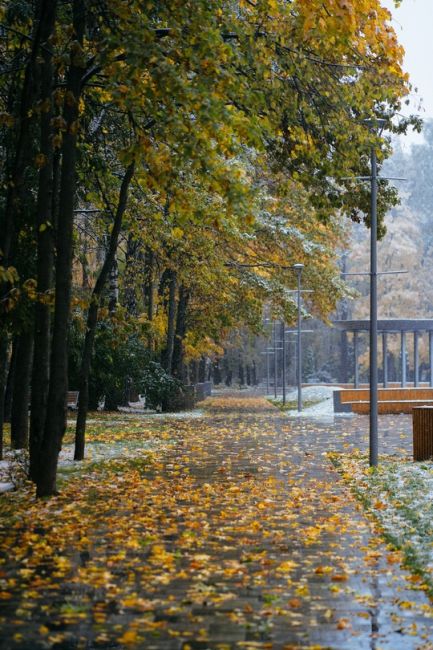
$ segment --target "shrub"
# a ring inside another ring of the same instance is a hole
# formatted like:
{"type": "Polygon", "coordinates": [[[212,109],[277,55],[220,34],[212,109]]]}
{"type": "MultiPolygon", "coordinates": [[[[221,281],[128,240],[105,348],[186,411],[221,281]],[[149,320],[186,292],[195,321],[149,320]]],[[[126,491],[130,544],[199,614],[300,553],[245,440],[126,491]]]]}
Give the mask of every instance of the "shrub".
{"type": "MultiPolygon", "coordinates": [[[[125,324],[114,321],[101,321],[97,327],[89,384],[89,405],[91,410],[96,409],[101,398],[105,395],[105,409],[114,411],[118,406],[127,404],[133,397],[133,392],[146,395],[146,404],[151,408],[160,408],[164,410],[173,397],[177,395],[182,384],[165,372],[161,365],[154,360],[137,333],[130,331],[125,324]]],[[[84,337],[82,323],[77,319],[71,326],[69,342],[69,384],[72,390],[78,386],[80,361],[84,337]]]]}

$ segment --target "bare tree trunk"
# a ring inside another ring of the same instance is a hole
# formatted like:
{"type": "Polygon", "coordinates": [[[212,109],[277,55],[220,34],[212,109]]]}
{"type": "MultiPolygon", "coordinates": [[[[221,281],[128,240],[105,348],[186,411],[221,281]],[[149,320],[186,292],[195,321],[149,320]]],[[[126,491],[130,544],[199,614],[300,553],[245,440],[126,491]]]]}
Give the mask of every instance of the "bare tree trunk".
{"type": "Polygon", "coordinates": [[[81,82],[83,71],[83,64],[77,46],[82,47],[86,15],[84,0],[73,0],[73,23],[75,39],[71,53],[71,63],[68,75],[63,115],[66,123],[66,128],[62,149],[62,164],[59,203],[59,218],[57,231],[56,286],[55,307],[50,372],[50,380],[46,419],[43,438],[38,456],[37,497],[54,495],[57,491],[56,484],[58,457],[66,425],[66,408],[68,349],[67,344],[70,312],[73,239],[73,224],[76,178],[77,138],[77,127],[79,116],[79,101],[81,93],[81,82]]]}
{"type": "Polygon", "coordinates": [[[206,380],[206,364],[207,360],[205,356],[200,357],[199,368],[199,382],[204,383],[206,380]]]}
{"type": "MultiPolygon", "coordinates": [[[[34,154],[32,132],[31,128],[36,116],[34,109],[37,87],[37,59],[40,51],[41,37],[46,10],[50,0],[40,0],[35,9],[33,34],[31,35],[32,47],[25,70],[24,77],[19,104],[19,108],[16,122],[18,126],[13,159],[8,167],[6,174],[7,191],[5,205],[0,217],[0,265],[6,268],[11,265],[13,258],[13,243],[17,232],[19,219],[22,208],[22,200],[24,192],[23,181],[24,173],[34,154]]],[[[0,299],[6,295],[10,286],[7,281],[0,284],[0,299]]],[[[6,301],[0,300],[1,305],[6,301]]]]}
{"type": "Polygon", "coordinates": [[[13,392],[11,420],[11,445],[13,449],[24,449],[28,447],[29,409],[30,383],[33,348],[33,335],[27,332],[23,332],[18,339],[16,357],[16,366],[14,371],[13,392]]]}
{"type": "Polygon", "coordinates": [[[238,369],[239,375],[239,385],[242,386],[245,384],[244,369],[243,362],[240,354],[239,357],[239,365],[238,369]]]}
{"type": "Polygon", "coordinates": [[[185,381],[186,379],[186,371],[184,361],[184,354],[183,343],[187,329],[187,311],[190,295],[188,290],[181,284],[179,291],[179,297],[176,322],[176,328],[173,351],[172,366],[172,374],[180,380],[185,381]]]}
{"type": "Polygon", "coordinates": [[[168,373],[172,373],[172,365],[174,345],[177,307],[176,303],[177,283],[177,274],[175,270],[170,270],[169,275],[169,291],[167,317],[167,329],[166,346],[162,356],[162,365],[168,373]]]}
{"type": "Polygon", "coordinates": [[[5,392],[8,364],[8,348],[9,342],[7,334],[5,330],[0,330],[0,460],[3,460],[3,433],[4,426],[5,392]]]}
{"type": "Polygon", "coordinates": [[[131,233],[128,237],[124,277],[125,285],[125,302],[126,308],[129,314],[136,316],[138,312],[137,305],[137,299],[135,285],[135,279],[137,267],[138,241],[131,233]]]}
{"type": "Polygon", "coordinates": [[[14,373],[16,365],[16,356],[17,345],[19,338],[17,335],[12,341],[11,348],[12,348],[9,362],[9,366],[7,374],[7,378],[5,394],[4,399],[4,422],[10,423],[11,419],[12,403],[13,388],[14,378],[14,373]]]}
{"type": "Polygon", "coordinates": [[[116,311],[119,299],[119,291],[118,278],[119,276],[117,259],[114,259],[112,266],[109,273],[109,291],[108,308],[111,315],[116,311]]]}
{"type": "MultiPolygon", "coordinates": [[[[41,103],[45,108],[40,117],[40,153],[45,157],[45,163],[39,173],[35,235],[37,239],[37,283],[38,299],[35,306],[34,352],[32,378],[30,430],[30,460],[29,475],[32,480],[36,480],[35,464],[43,435],[49,386],[49,375],[51,320],[48,292],[52,289],[53,281],[55,215],[53,208],[53,195],[56,176],[54,169],[54,156],[52,144],[53,129],[51,125],[53,116],[52,94],[53,88],[53,71],[51,46],[42,49],[41,80],[41,103]]],[[[47,43],[54,30],[57,4],[56,0],[52,0],[48,5],[44,18],[41,41],[43,45],[47,43]]],[[[58,157],[56,157],[56,169],[58,166],[58,157]]]]}
{"type": "MultiPolygon", "coordinates": [[[[37,57],[39,52],[44,4],[44,1],[35,8],[34,30],[32,36],[32,47],[25,71],[19,102],[19,108],[16,122],[18,126],[12,160],[6,159],[6,176],[5,181],[7,188],[4,210],[0,211],[0,266],[7,268],[13,264],[13,244],[22,207],[23,185],[23,177],[25,169],[32,157],[32,136],[31,125],[35,118],[35,114],[32,110],[36,95],[36,78],[35,69],[37,57]]],[[[6,383],[7,379],[8,357],[8,332],[5,326],[0,333],[0,459],[3,452],[3,433],[6,383]]],[[[6,297],[10,287],[10,282],[0,282],[0,313],[7,304],[6,297]]]]}
{"type": "MultiPolygon", "coordinates": [[[[155,259],[154,253],[151,249],[147,249],[145,256],[145,272],[146,276],[143,288],[143,295],[145,308],[147,309],[147,316],[150,323],[152,322],[154,317],[155,303],[154,297],[155,291],[154,273],[155,259]]],[[[154,346],[153,337],[151,332],[148,337],[148,342],[147,346],[149,351],[152,351],[154,346]]]]}
{"type": "Polygon", "coordinates": [[[213,384],[218,385],[222,383],[222,376],[220,364],[220,359],[216,359],[214,363],[213,364],[213,384]]]}
{"type": "Polygon", "coordinates": [[[98,310],[102,293],[104,289],[115,259],[123,216],[127,207],[128,191],[134,172],[134,163],[131,163],[127,169],[123,179],[119,195],[118,204],[110,237],[110,241],[106,257],[93,290],[87,317],[87,325],[84,345],[81,362],[79,386],[79,397],[75,439],[74,461],[84,459],[86,422],[89,400],[89,377],[97,322],[98,310]]]}

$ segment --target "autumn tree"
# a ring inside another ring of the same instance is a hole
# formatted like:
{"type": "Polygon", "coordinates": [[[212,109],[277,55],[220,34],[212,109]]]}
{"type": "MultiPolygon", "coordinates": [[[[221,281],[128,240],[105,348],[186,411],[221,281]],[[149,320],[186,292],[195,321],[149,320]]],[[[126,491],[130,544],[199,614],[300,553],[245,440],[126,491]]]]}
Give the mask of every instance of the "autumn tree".
{"type": "MultiPolygon", "coordinates": [[[[27,280],[17,266],[21,232],[33,228],[36,275],[35,346],[32,389],[31,472],[40,497],[56,492],[57,460],[65,428],[68,379],[68,332],[73,298],[74,216],[81,200],[113,217],[106,224],[111,242],[88,304],[89,333],[94,325],[112,259],[124,266],[126,280],[133,257],[144,259],[144,296],[150,321],[161,311],[166,332],[161,360],[173,372],[179,344],[187,338],[187,320],[205,337],[204,296],[215,304],[207,321],[215,340],[219,329],[230,325],[228,304],[245,323],[257,321],[263,299],[271,297],[290,317],[290,302],[280,298],[293,279],[284,269],[292,254],[308,256],[307,240],[320,241],[337,214],[349,214],[356,220],[366,214],[367,194],[352,177],[365,173],[372,138],[363,120],[373,116],[384,116],[393,131],[392,119],[410,86],[401,68],[402,51],[389,24],[389,14],[377,0],[348,1],[242,2],[152,2],[144,8],[139,2],[73,0],[63,3],[40,0],[36,2],[7,3],[2,13],[6,70],[18,69],[2,83],[2,145],[7,163],[3,168],[0,224],[2,329],[0,389],[4,389],[12,311],[18,303],[27,280]],[[120,175],[106,206],[101,185],[95,189],[99,166],[106,177],[110,167],[120,175]],[[260,273],[244,270],[248,256],[273,262],[260,273]],[[287,203],[287,191],[300,198],[299,226],[287,203]],[[267,215],[263,191],[278,205],[281,212],[267,215]],[[129,260],[117,255],[117,243],[123,239],[129,243],[129,260]],[[129,203],[142,193],[142,214],[129,203]],[[291,253],[280,249],[277,238],[282,235],[291,253]],[[139,230],[159,232],[158,242],[139,230]],[[222,291],[207,291],[216,278],[222,291]],[[159,306],[153,283],[162,285],[159,306]],[[266,163],[270,176],[260,179],[260,171],[266,163]],[[126,204],[123,180],[131,187],[126,204]],[[32,209],[23,208],[33,196],[32,209]]],[[[318,293],[317,308],[325,313],[335,303],[335,285],[329,254],[321,248],[315,272],[326,289],[318,293]]],[[[91,339],[90,333],[83,359],[83,410],[91,339]]],[[[395,200],[393,189],[382,189],[380,211],[395,200]]],[[[380,160],[390,151],[388,142],[376,139],[380,160]]],[[[132,313],[135,287],[124,283],[132,313]]]]}

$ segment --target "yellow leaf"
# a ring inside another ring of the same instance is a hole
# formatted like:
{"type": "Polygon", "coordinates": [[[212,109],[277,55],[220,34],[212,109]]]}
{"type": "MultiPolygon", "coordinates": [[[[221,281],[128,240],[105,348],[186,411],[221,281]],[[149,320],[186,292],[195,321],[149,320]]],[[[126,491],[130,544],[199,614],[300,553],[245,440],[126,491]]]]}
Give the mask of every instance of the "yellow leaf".
{"type": "Polygon", "coordinates": [[[127,645],[136,643],[137,639],[137,632],[134,630],[128,630],[118,639],[119,643],[122,643],[127,645]]]}

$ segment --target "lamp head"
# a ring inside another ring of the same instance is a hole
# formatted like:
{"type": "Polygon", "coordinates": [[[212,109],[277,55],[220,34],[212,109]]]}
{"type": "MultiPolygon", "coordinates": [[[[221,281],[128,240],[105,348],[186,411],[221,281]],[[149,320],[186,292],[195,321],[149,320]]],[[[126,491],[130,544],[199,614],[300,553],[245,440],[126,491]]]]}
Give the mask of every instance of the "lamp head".
{"type": "Polygon", "coordinates": [[[296,263],[292,265],[292,267],[295,271],[300,272],[304,268],[304,264],[300,263],[296,263]]]}
{"type": "Polygon", "coordinates": [[[381,135],[384,128],[387,123],[387,120],[383,118],[374,118],[365,119],[364,124],[369,128],[371,132],[376,134],[379,136],[381,135]]]}

